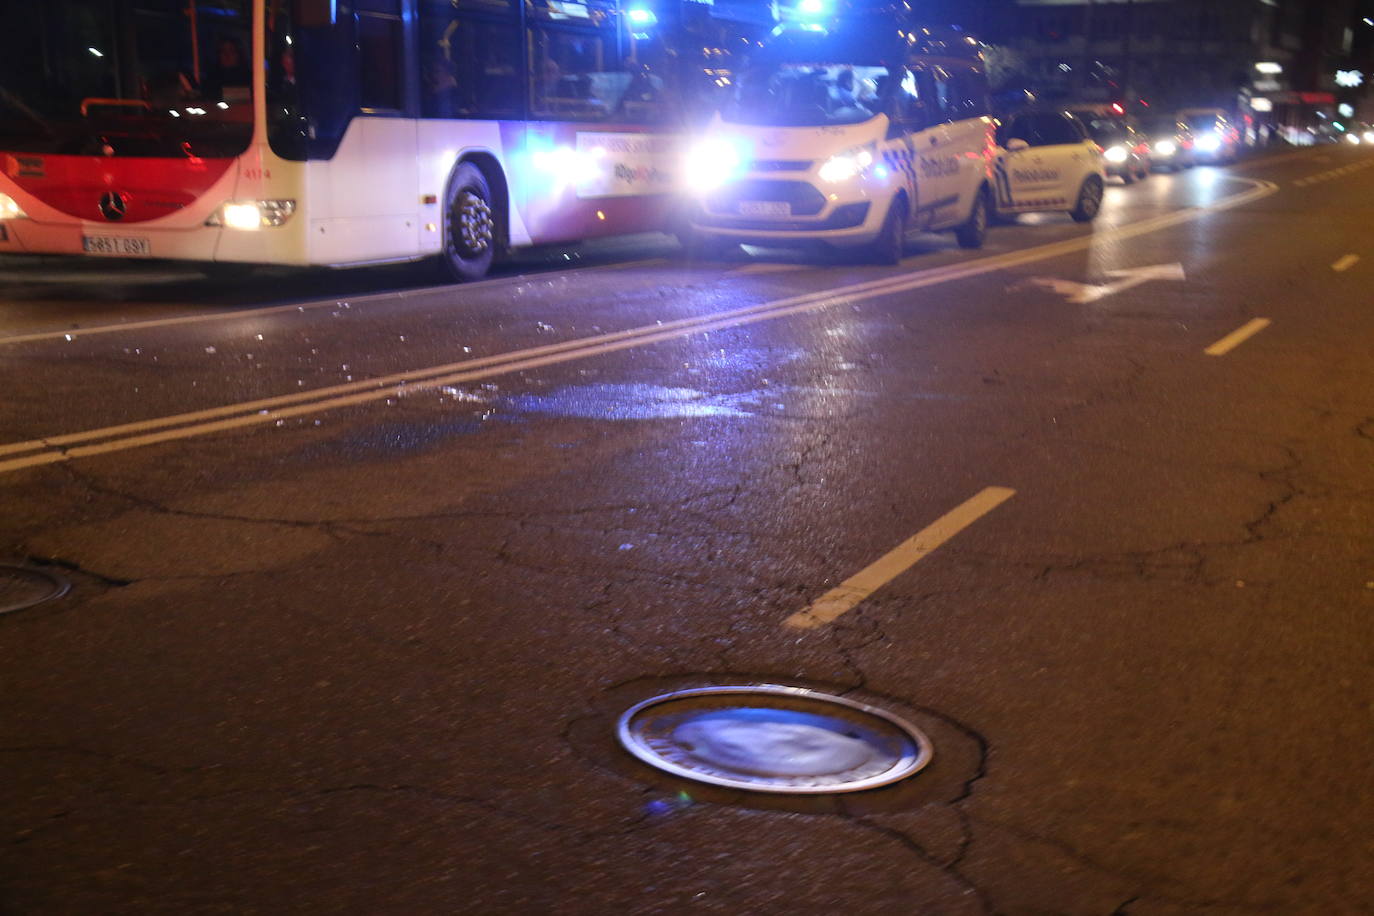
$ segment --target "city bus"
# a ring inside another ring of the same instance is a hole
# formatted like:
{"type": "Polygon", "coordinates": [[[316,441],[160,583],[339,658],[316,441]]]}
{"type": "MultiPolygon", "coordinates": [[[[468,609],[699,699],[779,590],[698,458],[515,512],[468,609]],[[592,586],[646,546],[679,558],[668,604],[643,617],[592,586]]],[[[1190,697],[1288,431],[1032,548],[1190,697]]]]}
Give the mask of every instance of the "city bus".
{"type": "Polygon", "coordinates": [[[5,53],[0,56],[0,252],[198,261],[211,275],[240,273],[253,265],[344,266],[436,259],[457,280],[482,277],[496,256],[509,248],[665,229],[672,213],[681,107],[677,102],[673,50],[655,34],[659,14],[648,6],[623,7],[618,0],[47,0],[6,6],[5,53]]]}

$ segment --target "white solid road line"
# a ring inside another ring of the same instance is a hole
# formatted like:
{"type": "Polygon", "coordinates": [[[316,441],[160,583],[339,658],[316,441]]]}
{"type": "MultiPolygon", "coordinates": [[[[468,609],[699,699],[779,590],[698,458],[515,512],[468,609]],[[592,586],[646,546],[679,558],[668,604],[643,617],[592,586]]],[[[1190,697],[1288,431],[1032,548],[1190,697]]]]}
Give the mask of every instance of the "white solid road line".
{"type": "Polygon", "coordinates": [[[1338,272],[1345,272],[1357,264],[1360,260],[1360,256],[1352,253],[1344,256],[1337,261],[1332,266],[1332,270],[1338,272]]]}
{"type": "Polygon", "coordinates": [[[1257,318],[1252,320],[1205,349],[1205,354],[1213,356],[1222,356],[1234,349],[1247,340],[1265,329],[1271,324],[1271,320],[1266,318],[1257,318]]]}
{"type": "Polygon", "coordinates": [[[1016,491],[1005,487],[988,487],[906,541],[814,602],[810,607],[791,616],[785,622],[785,626],[796,629],[814,629],[830,624],[976,521],[1014,496],[1016,491]]]}
{"type": "Polygon", "coordinates": [[[443,365],[420,368],[373,379],[114,426],[64,434],[0,446],[0,454],[36,453],[0,462],[0,473],[238,428],[271,423],[281,419],[384,400],[434,388],[576,360],[716,330],[731,328],[952,282],[1085,250],[1102,242],[1135,237],[1201,218],[1211,212],[1232,208],[1276,193],[1278,185],[1254,179],[1232,178],[1254,186],[1250,190],[1211,204],[1060,242],[908,274],[902,274],[720,312],[648,325],[623,331],[443,365]]]}
{"type": "Polygon", "coordinates": [[[420,287],[351,296],[343,295],[328,299],[265,307],[229,307],[225,310],[207,314],[196,314],[125,322],[117,324],[0,336],[0,346],[57,339],[74,340],[81,337],[219,321],[254,320],[260,317],[291,312],[304,312],[327,308],[337,309],[382,300],[399,300],[460,290],[482,289],[555,278],[564,275],[624,270],[667,264],[667,258],[651,258],[610,264],[566,268],[537,273],[525,273],[491,278],[459,284],[420,287]]]}

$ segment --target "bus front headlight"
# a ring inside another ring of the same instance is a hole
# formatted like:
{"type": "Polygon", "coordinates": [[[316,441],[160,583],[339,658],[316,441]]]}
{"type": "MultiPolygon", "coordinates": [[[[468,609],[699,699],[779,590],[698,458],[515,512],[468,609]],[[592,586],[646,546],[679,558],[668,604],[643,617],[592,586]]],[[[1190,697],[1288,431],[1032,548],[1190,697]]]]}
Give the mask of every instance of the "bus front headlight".
{"type": "Polygon", "coordinates": [[[1103,154],[1105,160],[1110,163],[1119,164],[1126,162],[1129,157],[1129,151],[1123,146],[1118,145],[1106,149],[1103,154]]]}
{"type": "Polygon", "coordinates": [[[701,192],[709,191],[719,187],[742,172],[745,164],[745,157],[739,145],[725,138],[715,137],[699,141],[690,148],[684,166],[684,175],[687,185],[692,191],[701,192]]]}
{"type": "Polygon", "coordinates": [[[24,218],[26,214],[13,198],[3,193],[0,193],[0,220],[24,218]]]}
{"type": "Polygon", "coordinates": [[[242,230],[253,230],[278,227],[286,223],[295,211],[296,200],[274,200],[238,201],[226,202],[207,219],[206,225],[242,230]]]}
{"type": "Polygon", "coordinates": [[[818,178],[828,183],[840,183],[851,179],[865,172],[874,162],[873,146],[848,151],[831,157],[823,163],[818,171],[818,178]]]}

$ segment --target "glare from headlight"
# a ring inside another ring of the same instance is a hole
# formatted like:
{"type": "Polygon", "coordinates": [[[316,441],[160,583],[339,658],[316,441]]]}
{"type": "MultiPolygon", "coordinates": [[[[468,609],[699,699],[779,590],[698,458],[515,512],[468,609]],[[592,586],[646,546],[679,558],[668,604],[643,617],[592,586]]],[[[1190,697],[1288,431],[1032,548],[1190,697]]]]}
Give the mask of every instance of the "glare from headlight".
{"type": "Polygon", "coordinates": [[[856,152],[840,154],[831,157],[818,169],[818,177],[823,181],[830,183],[839,183],[852,179],[873,164],[873,155],[868,149],[863,149],[856,152]]]}
{"type": "Polygon", "coordinates": [[[13,199],[4,193],[0,193],[0,220],[23,218],[26,214],[13,199]]]}
{"type": "Polygon", "coordinates": [[[1366,131],[1363,135],[1363,140],[1365,143],[1374,144],[1374,130],[1369,130],[1371,131],[1366,131]]]}
{"type": "Polygon", "coordinates": [[[1176,143],[1170,140],[1163,140],[1156,143],[1154,147],[1154,151],[1159,154],[1165,156],[1173,156],[1177,151],[1177,147],[1176,143]]]}
{"type": "Polygon", "coordinates": [[[1114,146],[1105,150],[1104,157],[1108,162],[1115,164],[1120,164],[1126,162],[1129,157],[1129,152],[1124,146],[1114,146]]]}
{"type": "Polygon", "coordinates": [[[684,176],[689,188],[697,192],[709,191],[721,186],[740,172],[744,164],[744,157],[738,144],[724,138],[716,137],[700,141],[690,148],[685,164],[684,176]]]}
{"type": "Polygon", "coordinates": [[[223,227],[240,230],[255,230],[282,226],[294,214],[296,203],[293,199],[272,199],[253,201],[228,201],[206,221],[207,225],[223,227]]]}
{"type": "Polygon", "coordinates": [[[1199,150],[1206,153],[1210,153],[1218,151],[1221,146],[1221,139],[1215,133],[1210,133],[1202,136],[1197,139],[1196,145],[1199,150]]]}
{"type": "Polygon", "coordinates": [[[1357,135],[1352,133],[1346,135],[1348,142],[1358,146],[1361,142],[1361,138],[1357,135]]]}
{"type": "Polygon", "coordinates": [[[261,212],[257,204],[251,203],[232,203],[224,205],[222,218],[225,226],[229,228],[243,230],[255,230],[260,228],[262,223],[261,212]]]}

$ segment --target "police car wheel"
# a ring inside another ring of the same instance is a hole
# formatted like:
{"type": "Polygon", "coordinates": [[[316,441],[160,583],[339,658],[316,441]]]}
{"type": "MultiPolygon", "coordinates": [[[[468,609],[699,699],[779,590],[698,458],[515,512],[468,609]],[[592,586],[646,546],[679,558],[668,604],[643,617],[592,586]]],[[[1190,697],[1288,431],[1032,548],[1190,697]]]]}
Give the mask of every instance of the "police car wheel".
{"type": "Polygon", "coordinates": [[[1096,176],[1090,176],[1081,187],[1076,207],[1071,212],[1072,219],[1077,222],[1089,222],[1095,219],[1100,212],[1104,190],[1101,179],[1096,176]]]}
{"type": "Polygon", "coordinates": [[[459,281],[477,280],[486,275],[493,261],[500,237],[499,218],[488,183],[482,171],[474,164],[466,162],[459,166],[453,180],[446,207],[446,229],[441,261],[450,276],[459,281]]]}
{"type": "Polygon", "coordinates": [[[967,221],[955,229],[956,240],[961,247],[967,249],[977,249],[982,248],[986,240],[990,220],[988,196],[985,190],[980,189],[975,197],[969,217],[967,221]]]}
{"type": "Polygon", "coordinates": [[[905,203],[899,199],[895,199],[889,208],[879,235],[870,246],[869,253],[875,263],[886,265],[894,265],[899,263],[905,251],[906,209],[905,203]]]}

